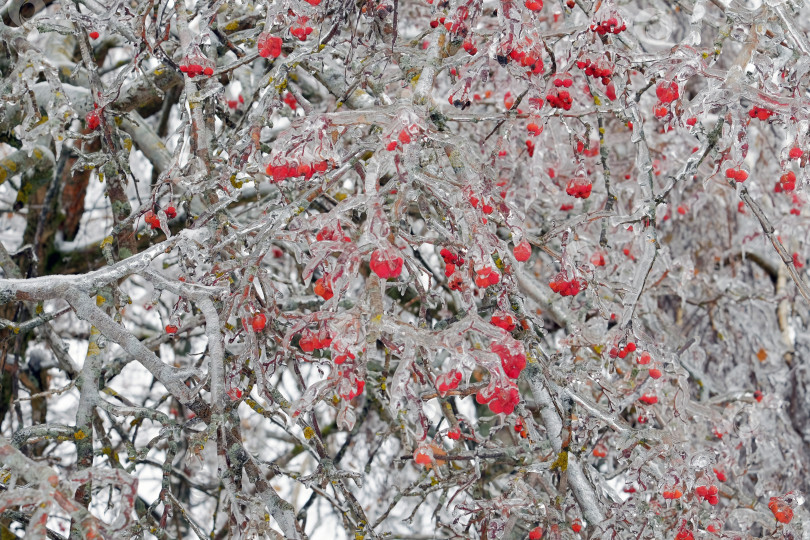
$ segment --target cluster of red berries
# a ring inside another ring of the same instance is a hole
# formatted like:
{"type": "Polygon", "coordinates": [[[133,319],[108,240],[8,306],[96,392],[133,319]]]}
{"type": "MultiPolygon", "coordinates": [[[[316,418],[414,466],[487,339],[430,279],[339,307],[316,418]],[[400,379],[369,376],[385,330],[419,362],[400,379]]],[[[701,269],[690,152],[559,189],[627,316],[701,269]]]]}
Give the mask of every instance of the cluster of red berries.
{"type": "Polygon", "coordinates": [[[679,97],[679,89],[677,83],[674,81],[660,81],[656,89],[656,94],[659,100],[653,110],[654,113],[657,118],[666,118],[670,113],[670,104],[679,97]]]}
{"type": "Polygon", "coordinates": [[[94,110],[87,113],[85,117],[85,121],[88,129],[90,130],[94,130],[98,128],[100,124],[100,118],[98,110],[94,110]]]}
{"type": "MultiPolygon", "coordinates": [[[[635,361],[644,366],[648,365],[652,361],[652,357],[647,351],[643,351],[635,361]]],[[[617,352],[615,356],[623,358],[629,353],[634,351],[636,348],[636,343],[628,343],[626,347],[620,351],[617,352]]],[[[654,379],[660,379],[662,374],[660,369],[654,367],[650,368],[649,375],[654,379]]],[[[613,356],[613,351],[616,350],[615,347],[611,351],[611,356],[613,356]]]]}
{"type": "Polygon", "coordinates": [[[485,288],[499,283],[501,275],[489,266],[486,266],[476,271],[475,283],[478,287],[485,288]]]}
{"type": "Polygon", "coordinates": [[[280,182],[286,179],[301,176],[308,180],[316,174],[326,172],[329,167],[328,161],[324,160],[310,164],[303,163],[299,165],[293,163],[269,164],[266,169],[266,174],[272,177],[274,182],[280,182]]]}
{"type": "Polygon", "coordinates": [[[471,38],[468,38],[463,41],[462,47],[469,55],[473,56],[477,54],[478,50],[475,46],[471,38]]]}
{"type": "Polygon", "coordinates": [[[549,284],[549,285],[553,292],[560,294],[562,296],[575,296],[582,290],[587,287],[587,283],[576,278],[569,280],[565,279],[567,278],[566,273],[560,272],[555,277],[549,284]]]}
{"type": "Polygon", "coordinates": [[[448,283],[448,287],[452,290],[461,291],[465,288],[464,284],[464,280],[461,273],[454,273],[451,277],[448,283]]]}
{"type": "MultiPolygon", "coordinates": [[[[619,357],[617,358],[623,359],[629,354],[637,350],[637,345],[633,342],[628,342],[621,350],[616,347],[612,347],[609,352],[609,356],[613,358],[619,357]]],[[[650,356],[646,352],[642,354],[642,358],[646,353],[646,362],[639,361],[639,363],[648,363],[650,356]]]]}
{"type": "MultiPolygon", "coordinates": [[[[151,226],[152,229],[156,229],[160,228],[160,219],[154,212],[150,210],[144,214],[144,221],[151,226]]],[[[166,215],[167,219],[171,219],[175,218],[177,214],[176,210],[174,206],[168,206],[165,210],[166,215]]]]}
{"type": "Polygon", "coordinates": [[[772,512],[776,520],[781,523],[789,524],[793,517],[793,510],[785,501],[777,497],[771,497],[769,502],[768,507],[772,512]]]}
{"type": "Polygon", "coordinates": [[[648,405],[652,405],[658,402],[658,400],[657,396],[649,394],[643,394],[639,399],[639,401],[648,405]]]}
{"type": "Polygon", "coordinates": [[[603,458],[607,456],[607,449],[605,445],[601,443],[598,443],[594,448],[592,452],[594,456],[599,458],[603,458]]]}
{"type": "Polygon", "coordinates": [[[530,140],[526,140],[527,151],[529,156],[529,157],[533,157],[535,147],[534,143],[530,140]]]}
{"type": "Polygon", "coordinates": [[[398,134],[397,141],[391,140],[388,144],[386,148],[389,151],[395,151],[400,146],[399,143],[406,145],[412,143],[411,130],[417,129],[413,125],[411,129],[407,128],[403,128],[398,134]]]}
{"type": "Polygon", "coordinates": [[[285,103],[294,111],[296,110],[298,103],[295,97],[292,93],[288,92],[286,92],[283,98],[284,103],[285,103]]]}
{"type": "Polygon", "coordinates": [[[682,492],[681,491],[677,489],[672,489],[674,490],[666,490],[662,492],[663,498],[667,500],[672,500],[680,498],[682,496],[682,492]]]}
{"type": "Polygon", "coordinates": [[[291,29],[291,34],[296,37],[301,41],[305,41],[308,37],[314,30],[310,26],[302,26],[291,29]]]}
{"type": "Polygon", "coordinates": [[[722,470],[715,468],[713,468],[713,471],[719,482],[724,482],[728,479],[727,478],[725,474],[722,470]]]}
{"type": "Polygon", "coordinates": [[[476,395],[476,401],[480,404],[487,404],[490,410],[495,414],[511,414],[520,400],[520,396],[517,386],[512,382],[507,380],[502,384],[493,386],[492,389],[486,387],[480,390],[476,395]]]}
{"type": "Polygon", "coordinates": [[[276,58],[281,55],[282,45],[282,41],[280,37],[274,36],[269,33],[265,32],[260,34],[257,43],[258,52],[260,56],[265,58],[270,57],[276,58]]]}
{"type": "Polygon", "coordinates": [[[457,388],[462,380],[462,373],[456,370],[448,373],[444,373],[436,377],[436,385],[440,395],[444,398],[449,391],[457,388]]]}
{"type": "Polygon", "coordinates": [[[609,33],[616,34],[626,30],[626,24],[619,18],[615,16],[610,16],[599,22],[591,23],[590,30],[600,35],[604,35],[609,33]]]}
{"type": "Polygon", "coordinates": [[[463,11],[460,7],[458,12],[461,12],[461,15],[457,21],[453,22],[448,21],[443,17],[438,20],[444,25],[444,26],[447,31],[453,34],[461,35],[463,36],[467,34],[467,27],[463,20],[466,19],[466,7],[463,11]]]}
{"type": "Polygon", "coordinates": [[[448,277],[452,275],[455,271],[457,266],[462,266],[466,260],[462,256],[458,255],[452,251],[447,248],[442,248],[440,253],[446,265],[445,273],[448,277]]]}
{"type": "Polygon", "coordinates": [[[187,74],[190,79],[200,75],[212,76],[214,72],[214,63],[210,60],[201,56],[195,58],[188,56],[179,67],[180,71],[187,74]]]}
{"type": "Polygon", "coordinates": [[[518,342],[510,338],[509,344],[499,343],[493,343],[491,350],[499,356],[505,374],[510,378],[517,379],[526,365],[526,357],[522,345],[518,342]]]}
{"type": "Polygon", "coordinates": [[[396,278],[401,274],[403,266],[404,260],[399,254],[397,250],[393,248],[376,249],[372,254],[369,265],[373,272],[382,279],[396,278]]]}
{"type": "Polygon", "coordinates": [[[594,157],[598,155],[600,151],[599,147],[599,143],[596,141],[591,141],[588,149],[585,148],[584,141],[577,139],[576,144],[575,153],[582,154],[587,157],[594,157]]]}
{"type": "Polygon", "coordinates": [[[558,77],[553,78],[553,88],[546,94],[546,100],[552,108],[560,108],[566,110],[570,110],[574,101],[567,90],[561,90],[561,88],[570,88],[574,81],[568,76],[558,77]]]}
{"type": "MultiPolygon", "coordinates": [[[[544,68],[544,64],[540,54],[531,50],[527,51],[517,47],[508,51],[508,54],[502,54],[497,57],[500,64],[505,66],[510,59],[520,64],[521,66],[529,68],[527,75],[543,73],[544,68]]],[[[507,108],[511,108],[510,104],[507,108]]]]}
{"type": "Polygon", "coordinates": [[[774,189],[775,193],[779,193],[783,191],[788,192],[795,190],[796,184],[796,176],[793,171],[789,171],[782,175],[779,180],[776,184],[774,189]]]}
{"type": "Polygon", "coordinates": [[[578,198],[585,199],[589,197],[592,191],[593,184],[588,179],[581,176],[577,176],[569,180],[566,187],[566,193],[571,196],[578,198]]]}
{"type": "Polygon", "coordinates": [[[441,17],[441,18],[433,20],[430,21],[430,27],[436,29],[440,24],[444,26],[446,19],[445,17],[441,17]]]}
{"type": "Polygon", "coordinates": [[[656,88],[656,95],[661,103],[670,103],[679,98],[679,89],[678,84],[674,81],[660,81],[656,88]]]}
{"type": "Polygon", "coordinates": [[[598,78],[601,80],[602,84],[607,85],[611,82],[610,78],[613,74],[613,70],[608,61],[602,57],[594,61],[587,58],[576,62],[577,67],[584,70],[586,76],[598,78]]]}
{"type": "Polygon", "coordinates": [[[738,182],[743,182],[747,179],[749,175],[747,171],[741,168],[738,169],[728,168],[725,173],[727,178],[735,180],[738,182]]]}
{"type": "Polygon", "coordinates": [[[299,347],[305,352],[310,353],[314,351],[326,348],[331,345],[332,339],[327,329],[323,327],[316,332],[308,328],[303,330],[299,341],[299,347]]]}
{"type": "Polygon", "coordinates": [[[339,365],[344,363],[348,359],[355,360],[356,356],[350,351],[346,350],[341,353],[340,351],[335,351],[335,355],[333,356],[333,360],[335,364],[339,365]]]}
{"type": "Polygon", "coordinates": [[[240,94],[237,99],[238,100],[229,100],[228,99],[227,104],[230,109],[236,109],[239,105],[240,104],[244,104],[244,97],[240,94]]]}
{"type": "Polygon", "coordinates": [[[750,118],[757,118],[760,120],[764,121],[770,118],[774,113],[774,112],[768,109],[759,107],[758,106],[754,106],[749,110],[748,114],[750,118]]]}
{"type": "Polygon", "coordinates": [[[524,439],[528,437],[528,432],[526,428],[523,420],[521,417],[517,417],[515,423],[513,430],[520,435],[524,439]]]}
{"type": "Polygon", "coordinates": [[[350,371],[338,371],[338,376],[342,377],[344,380],[338,384],[338,390],[340,397],[347,401],[352,400],[363,392],[365,384],[364,380],[360,378],[354,373],[350,371]]]}
{"type": "Polygon", "coordinates": [[[718,504],[719,500],[717,494],[718,494],[718,490],[717,486],[713,485],[710,486],[702,485],[696,488],[695,491],[697,495],[700,499],[705,499],[710,505],[714,506],[718,504]]]}
{"type": "Polygon", "coordinates": [[[316,238],[317,241],[348,242],[352,241],[351,238],[345,234],[339,221],[337,221],[333,224],[329,224],[325,226],[317,233],[316,238]]]}

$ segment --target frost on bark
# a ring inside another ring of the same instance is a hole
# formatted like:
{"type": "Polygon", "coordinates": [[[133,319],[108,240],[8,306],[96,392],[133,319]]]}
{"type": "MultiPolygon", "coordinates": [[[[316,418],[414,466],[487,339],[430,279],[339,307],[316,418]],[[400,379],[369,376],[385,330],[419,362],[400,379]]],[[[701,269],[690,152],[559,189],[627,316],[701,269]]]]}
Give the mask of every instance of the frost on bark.
{"type": "Polygon", "coordinates": [[[810,534],[803,493],[810,489],[808,210],[810,8],[796,1],[464,0],[279,0],[271,2],[9,1],[0,10],[0,536],[59,538],[656,538],[805,538],[810,534]]]}

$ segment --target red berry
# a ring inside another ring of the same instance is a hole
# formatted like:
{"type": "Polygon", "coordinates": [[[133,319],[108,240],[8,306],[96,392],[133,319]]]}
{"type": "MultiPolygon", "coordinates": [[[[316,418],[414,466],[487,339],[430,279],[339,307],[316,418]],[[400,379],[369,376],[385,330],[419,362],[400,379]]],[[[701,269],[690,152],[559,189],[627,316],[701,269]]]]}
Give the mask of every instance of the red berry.
{"type": "Polygon", "coordinates": [[[542,538],[543,532],[542,528],[538,526],[531,530],[529,534],[529,540],[539,540],[542,538]]]}
{"type": "Polygon", "coordinates": [[[669,103],[676,100],[679,96],[679,89],[677,83],[673,81],[662,81],[657,86],[656,91],[656,95],[662,103],[669,103]]]}
{"type": "Polygon", "coordinates": [[[514,318],[509,314],[503,311],[496,311],[492,316],[490,322],[493,325],[502,328],[508,332],[512,332],[516,327],[516,322],[514,318]]]}
{"type": "Polygon", "coordinates": [[[425,446],[419,446],[414,453],[414,463],[421,465],[427,465],[431,463],[433,456],[433,452],[429,447],[425,446]]]}
{"type": "Polygon", "coordinates": [[[281,53],[282,41],[279,37],[270,35],[269,33],[261,33],[257,43],[259,55],[265,58],[270,57],[277,58],[281,53]]]}
{"type": "Polygon", "coordinates": [[[580,519],[576,518],[578,519],[575,519],[571,527],[572,529],[575,533],[579,533],[582,529],[582,525],[580,519]]]}
{"type": "Polygon", "coordinates": [[[649,370],[649,374],[651,378],[656,379],[660,378],[662,376],[662,372],[658,369],[657,368],[653,368],[649,370]]]}
{"type": "Polygon", "coordinates": [[[314,288],[315,294],[321,297],[325,300],[331,299],[334,295],[331,284],[330,280],[326,277],[322,277],[316,281],[314,288]]]}
{"type": "Polygon", "coordinates": [[[520,262],[524,262],[528,260],[531,256],[532,248],[528,241],[524,240],[518,244],[514,247],[513,252],[515,259],[520,262]]]}
{"type": "Polygon", "coordinates": [[[789,152],[789,158],[792,159],[798,159],[802,157],[803,151],[799,148],[797,147],[793,147],[789,152]]]}
{"type": "Polygon", "coordinates": [[[370,261],[370,269],[382,279],[394,278],[398,277],[401,273],[404,261],[403,258],[397,255],[397,251],[393,249],[388,249],[384,250],[375,250],[372,254],[370,261]]]}
{"type": "Polygon", "coordinates": [[[782,500],[776,497],[771,497],[768,507],[772,512],[776,520],[785,524],[789,523],[793,517],[793,510],[782,500]]]}
{"type": "Polygon", "coordinates": [[[96,31],[92,31],[89,33],[89,37],[94,40],[99,38],[100,34],[96,31]]]}
{"type": "Polygon", "coordinates": [[[87,113],[85,117],[86,124],[88,129],[93,130],[97,129],[100,124],[100,118],[98,112],[94,110],[87,113]]]}
{"type": "Polygon", "coordinates": [[[525,7],[531,11],[536,12],[542,10],[543,6],[543,4],[542,0],[529,0],[524,3],[525,7]]]}
{"type": "Polygon", "coordinates": [[[170,325],[172,324],[165,326],[165,331],[169,334],[173,334],[177,333],[178,329],[179,328],[175,325],[170,325]]]}
{"type": "Polygon", "coordinates": [[[267,317],[262,313],[257,313],[252,317],[251,322],[252,327],[254,331],[259,332],[265,328],[267,317]]]}

